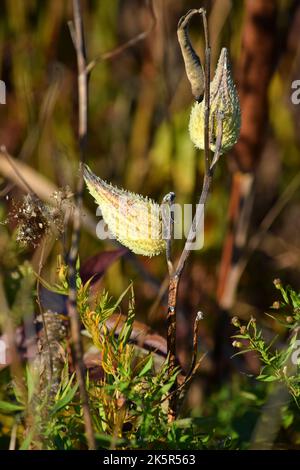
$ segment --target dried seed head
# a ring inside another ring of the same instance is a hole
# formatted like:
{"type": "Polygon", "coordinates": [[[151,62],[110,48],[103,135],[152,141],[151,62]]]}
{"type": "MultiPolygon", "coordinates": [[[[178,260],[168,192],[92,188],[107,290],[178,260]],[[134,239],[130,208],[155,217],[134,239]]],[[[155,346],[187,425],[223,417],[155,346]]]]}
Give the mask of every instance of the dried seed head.
{"type": "MultiPolygon", "coordinates": [[[[223,48],[220,55],[215,74],[210,86],[210,120],[209,124],[210,138],[210,150],[215,151],[216,145],[218,122],[218,113],[222,113],[223,117],[222,126],[222,137],[221,154],[230,150],[233,145],[237,142],[239,136],[241,123],[241,116],[239,100],[236,88],[232,77],[227,48],[223,48]]],[[[192,109],[190,118],[189,129],[191,139],[197,148],[204,149],[204,134],[205,112],[205,104],[203,99],[201,102],[196,102],[192,109]]]]}
{"type": "MultiPolygon", "coordinates": [[[[59,206],[58,203],[53,207],[43,202],[34,194],[26,194],[23,198],[21,202],[14,202],[8,216],[8,220],[12,223],[17,225],[16,240],[20,245],[34,248],[38,246],[44,236],[51,232],[55,233],[56,236],[62,234],[64,227],[64,212],[62,208],[62,200],[59,206]]],[[[63,199],[64,190],[58,193],[63,199]]]]}
{"type": "Polygon", "coordinates": [[[27,194],[23,199],[21,203],[13,203],[13,207],[9,214],[9,220],[13,223],[17,223],[17,233],[16,238],[17,242],[24,246],[28,246],[37,247],[44,235],[49,232],[49,224],[50,214],[49,207],[45,204],[33,194],[27,194]]]}
{"type": "Polygon", "coordinates": [[[88,166],[84,165],[84,178],[90,193],[100,207],[104,220],[107,224],[110,231],[117,239],[121,243],[135,253],[147,256],[152,256],[157,255],[165,249],[165,241],[162,237],[162,224],[160,206],[150,199],[113,186],[109,184],[92,173],[88,166]]]}

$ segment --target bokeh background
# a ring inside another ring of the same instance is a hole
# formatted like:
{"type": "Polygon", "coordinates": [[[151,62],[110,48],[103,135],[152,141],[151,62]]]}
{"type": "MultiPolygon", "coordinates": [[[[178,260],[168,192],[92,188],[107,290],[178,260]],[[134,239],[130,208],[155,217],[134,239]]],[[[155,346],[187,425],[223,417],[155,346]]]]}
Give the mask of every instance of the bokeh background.
{"type": "MultiPolygon", "coordinates": [[[[193,100],[176,35],[177,21],[190,8],[205,7],[208,12],[213,72],[221,47],[229,48],[234,77],[240,94],[242,114],[241,139],[230,154],[222,156],[218,164],[205,216],[205,244],[203,249],[192,253],[181,282],[178,305],[178,352],[183,368],[188,367],[192,343],[193,321],[199,309],[205,314],[200,331],[201,350],[206,354],[199,377],[192,386],[187,407],[196,409],[203,405],[203,395],[216,392],[219,404],[227,400],[240,375],[259,371],[255,356],[233,360],[231,316],[237,315],[246,321],[252,315],[258,318],[268,335],[274,332],[274,322],[264,314],[278,297],[272,279],[279,278],[296,289],[300,287],[300,180],[299,157],[300,104],[292,104],[292,82],[300,78],[300,3],[294,0],[152,0],[82,0],[88,59],[98,58],[89,80],[89,122],[87,152],[87,163],[96,174],[116,185],[161,201],[166,192],[175,191],[177,204],[195,203],[200,194],[204,168],[204,154],[193,147],[188,134],[189,114],[193,100]],[[133,43],[120,51],[115,49],[133,39],[133,43]]],[[[1,0],[0,35],[0,77],[6,83],[6,105],[0,105],[0,142],[15,159],[35,171],[25,175],[31,187],[39,186],[41,196],[51,182],[58,188],[69,186],[73,191],[78,174],[77,101],[76,58],[67,23],[72,17],[72,2],[57,0],[1,0]]],[[[137,319],[165,336],[167,270],[164,255],[150,259],[125,255],[118,259],[107,269],[98,286],[117,298],[133,279],[136,297],[137,319]]],[[[14,241],[14,225],[0,226],[0,267],[8,298],[15,287],[15,272],[21,262],[38,256],[38,248],[19,248],[14,241]]],[[[1,217],[5,221],[13,200],[17,201],[25,193],[10,176],[5,155],[0,151],[1,217]]],[[[83,225],[80,246],[81,262],[105,250],[115,249],[116,245],[98,240],[94,230],[83,225]]],[[[49,281],[54,278],[57,254],[62,252],[62,241],[56,241],[47,259],[42,275],[49,281]]],[[[200,18],[195,17],[191,24],[191,38],[198,53],[204,59],[204,42],[200,18]]],[[[86,191],[83,199],[87,218],[97,221],[95,204],[86,191]]],[[[181,252],[183,241],[177,240],[173,245],[175,259],[181,252]]],[[[228,414],[233,412],[226,401],[228,414]]]]}

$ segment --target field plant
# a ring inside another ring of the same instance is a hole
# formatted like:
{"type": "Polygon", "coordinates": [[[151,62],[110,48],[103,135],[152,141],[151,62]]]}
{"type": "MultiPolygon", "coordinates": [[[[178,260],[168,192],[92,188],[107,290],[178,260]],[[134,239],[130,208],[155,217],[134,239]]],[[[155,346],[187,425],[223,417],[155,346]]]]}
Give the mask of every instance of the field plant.
{"type": "Polygon", "coordinates": [[[274,283],[276,287],[281,293],[282,299],[274,302],[273,307],[277,314],[266,314],[281,326],[281,342],[278,334],[271,341],[267,341],[264,337],[262,329],[258,327],[256,319],[253,316],[246,325],[242,325],[237,317],[232,318],[232,322],[234,326],[239,328],[239,332],[234,337],[233,346],[242,350],[238,354],[243,354],[249,352],[256,352],[262,365],[260,372],[256,379],[263,382],[271,382],[280,384],[284,384],[299,409],[300,384],[299,379],[299,345],[300,295],[289,286],[284,287],[279,279],[275,279],[274,283]]]}
{"type": "MultiPolygon", "coordinates": [[[[127,449],[146,448],[152,449],[177,448],[207,448],[208,442],[211,438],[205,418],[187,418],[168,423],[168,410],[167,401],[172,394],[171,390],[179,373],[179,367],[170,373],[169,358],[160,358],[142,348],[138,348],[130,342],[135,316],[135,305],[133,289],[131,284],[118,300],[111,299],[106,291],[96,295],[91,305],[91,279],[84,284],[78,273],[76,277],[77,293],[77,308],[84,327],[83,333],[86,338],[86,351],[98,351],[93,368],[88,369],[85,383],[97,448],[127,449]],[[122,318],[119,307],[123,298],[128,299],[128,313],[122,318]],[[114,314],[117,318],[111,328],[107,328],[107,323],[114,314]]],[[[20,449],[65,449],[82,449],[86,447],[84,432],[83,412],[75,374],[70,371],[69,359],[64,341],[66,335],[63,324],[69,321],[65,317],[57,318],[58,314],[52,313],[47,317],[48,340],[51,341],[52,351],[48,350],[45,338],[40,339],[40,354],[28,365],[19,382],[14,376],[7,389],[5,399],[0,401],[0,411],[8,426],[13,430],[20,449]],[[50,359],[54,362],[50,376],[45,373],[50,359]],[[56,332],[55,338],[51,336],[50,329],[56,332]],[[58,345],[58,331],[62,337],[58,345]],[[59,356],[54,351],[61,348],[59,356]]],[[[69,289],[67,277],[68,267],[60,264],[58,268],[58,282],[48,292],[67,298],[69,289]]],[[[224,442],[212,439],[212,445],[222,447],[224,442]]]]}

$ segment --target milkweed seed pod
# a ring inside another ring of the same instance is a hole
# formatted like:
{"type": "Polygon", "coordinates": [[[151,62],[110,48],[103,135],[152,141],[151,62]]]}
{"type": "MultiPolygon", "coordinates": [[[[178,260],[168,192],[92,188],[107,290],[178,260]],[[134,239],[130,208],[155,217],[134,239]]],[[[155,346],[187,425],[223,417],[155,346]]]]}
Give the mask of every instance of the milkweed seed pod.
{"type": "MultiPolygon", "coordinates": [[[[215,151],[216,146],[218,123],[218,113],[222,113],[222,142],[220,152],[222,154],[230,150],[237,141],[239,136],[241,123],[241,116],[239,100],[236,88],[232,77],[227,48],[223,48],[221,52],[220,56],[213,80],[210,86],[210,120],[209,124],[210,138],[210,150],[215,151]]],[[[191,139],[197,148],[204,149],[204,133],[205,111],[205,104],[203,99],[201,102],[196,102],[192,108],[190,117],[189,130],[191,139]]]]}
{"type": "MultiPolygon", "coordinates": [[[[219,154],[227,152],[237,141],[239,136],[241,121],[241,117],[239,100],[236,88],[232,78],[227,49],[223,48],[221,52],[215,73],[214,78],[210,84],[210,116],[209,127],[210,149],[215,152],[218,129],[220,129],[219,124],[219,116],[222,117],[222,139],[219,154]]],[[[188,30],[190,20],[196,14],[202,13],[202,9],[198,10],[194,9],[189,11],[180,20],[178,24],[177,35],[185,65],[187,77],[191,85],[192,91],[196,101],[192,108],[189,126],[189,130],[191,139],[197,148],[204,149],[205,100],[203,99],[205,87],[204,71],[199,58],[194,50],[189,37],[188,30]]]]}
{"type": "Polygon", "coordinates": [[[160,254],[165,248],[165,241],[162,237],[162,224],[161,213],[159,205],[150,199],[134,193],[115,187],[93,174],[87,165],[84,165],[83,175],[89,191],[94,198],[96,203],[100,206],[103,218],[111,232],[119,242],[135,253],[147,256],[152,256],[160,254]]]}
{"type": "Polygon", "coordinates": [[[196,100],[202,99],[204,92],[204,72],[200,60],[198,56],[195,52],[191,44],[188,33],[189,21],[193,13],[193,9],[180,19],[178,24],[177,33],[178,39],[181,49],[185,65],[186,73],[192,89],[192,92],[196,100]]]}

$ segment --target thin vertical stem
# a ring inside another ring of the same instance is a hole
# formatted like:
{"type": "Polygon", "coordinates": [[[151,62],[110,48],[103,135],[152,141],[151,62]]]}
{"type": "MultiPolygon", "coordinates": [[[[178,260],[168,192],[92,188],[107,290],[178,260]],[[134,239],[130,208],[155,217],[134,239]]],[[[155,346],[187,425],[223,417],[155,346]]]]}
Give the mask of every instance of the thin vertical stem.
{"type": "MultiPolygon", "coordinates": [[[[168,302],[167,325],[167,347],[169,358],[169,369],[170,375],[174,372],[176,365],[176,308],[178,288],[179,278],[177,275],[172,275],[170,278],[169,287],[168,302]]],[[[177,409],[177,394],[173,393],[169,401],[168,417],[168,421],[172,422],[176,419],[177,409]]],[[[177,381],[176,379],[172,388],[171,387],[171,392],[176,391],[177,387],[177,381]]]]}
{"type": "MultiPolygon", "coordinates": [[[[175,270],[170,277],[169,286],[167,322],[168,326],[167,335],[167,341],[171,374],[176,366],[176,312],[178,288],[184,267],[199,229],[199,225],[203,216],[213,177],[215,163],[217,162],[221,151],[223,132],[223,115],[218,115],[218,122],[216,148],[212,162],[210,156],[210,134],[209,130],[210,118],[210,50],[208,28],[205,9],[191,10],[184,18],[186,29],[188,25],[187,22],[196,12],[202,15],[205,40],[205,59],[204,82],[204,106],[205,110],[204,141],[205,163],[205,171],[202,190],[196,212],[191,225],[185,245],[175,270]]],[[[169,405],[168,420],[172,422],[176,419],[177,411],[178,394],[179,390],[177,381],[176,379],[174,385],[170,392],[169,405]]],[[[194,330],[194,348],[195,345],[198,327],[194,330]]],[[[195,369],[194,363],[196,359],[195,352],[192,362],[193,370],[195,369]]],[[[183,25],[180,20],[179,25],[183,25]]]]}
{"type": "MultiPolygon", "coordinates": [[[[176,365],[176,310],[178,287],[185,264],[191,250],[191,244],[195,239],[204,211],[204,207],[209,194],[213,173],[213,168],[210,161],[209,129],[210,111],[210,48],[208,27],[206,13],[205,9],[202,8],[198,10],[190,10],[179,24],[179,28],[183,23],[186,29],[184,37],[184,41],[189,41],[186,33],[189,21],[193,15],[197,13],[202,15],[205,40],[205,59],[204,82],[204,97],[205,117],[204,134],[205,168],[205,172],[202,190],[195,216],[194,216],[184,248],[175,271],[170,277],[169,286],[167,323],[168,327],[167,334],[167,340],[171,374],[174,370],[176,365]]],[[[175,390],[169,401],[169,409],[168,418],[170,422],[176,420],[178,394],[176,393],[177,383],[177,379],[171,392],[175,390]]],[[[216,154],[220,152],[221,142],[216,150],[216,154]]],[[[189,44],[193,57],[195,57],[192,46],[189,44]]]]}
{"type": "Polygon", "coordinates": [[[210,134],[209,130],[210,112],[210,61],[211,53],[209,39],[209,35],[206,12],[203,8],[201,11],[203,22],[205,41],[205,58],[204,93],[205,120],[204,133],[205,133],[204,138],[205,164],[205,172],[207,176],[210,168],[210,150],[209,146],[210,134]]]}
{"type": "Polygon", "coordinates": [[[77,58],[78,78],[78,126],[80,161],[80,171],[76,194],[76,203],[74,211],[72,239],[69,255],[69,293],[68,310],[70,318],[72,343],[72,351],[82,404],[83,410],[83,415],[87,441],[89,449],[95,449],[96,447],[91,414],[89,406],[88,396],[85,384],[85,369],[83,359],[83,347],[81,337],[81,325],[77,307],[77,300],[76,277],[77,277],[76,266],[79,250],[81,219],[80,215],[82,206],[83,176],[82,164],[85,159],[85,152],[87,140],[88,112],[88,76],[86,68],[87,63],[82,16],[80,5],[80,0],[73,0],[73,14],[74,22],[71,31],[77,58]]]}
{"type": "Polygon", "coordinates": [[[41,278],[44,261],[46,239],[44,239],[42,245],[39,263],[38,272],[37,283],[36,288],[37,292],[36,296],[37,298],[37,302],[42,319],[45,340],[49,353],[48,358],[49,364],[49,374],[50,382],[52,385],[53,369],[53,362],[51,350],[48,333],[47,325],[45,319],[45,315],[44,310],[41,303],[40,296],[40,280],[41,278]]]}
{"type": "Polygon", "coordinates": [[[172,242],[174,235],[174,222],[173,203],[175,199],[175,192],[170,192],[164,197],[163,202],[163,206],[162,216],[163,220],[164,236],[166,240],[166,257],[169,274],[171,276],[173,272],[172,253],[172,242]]]}

